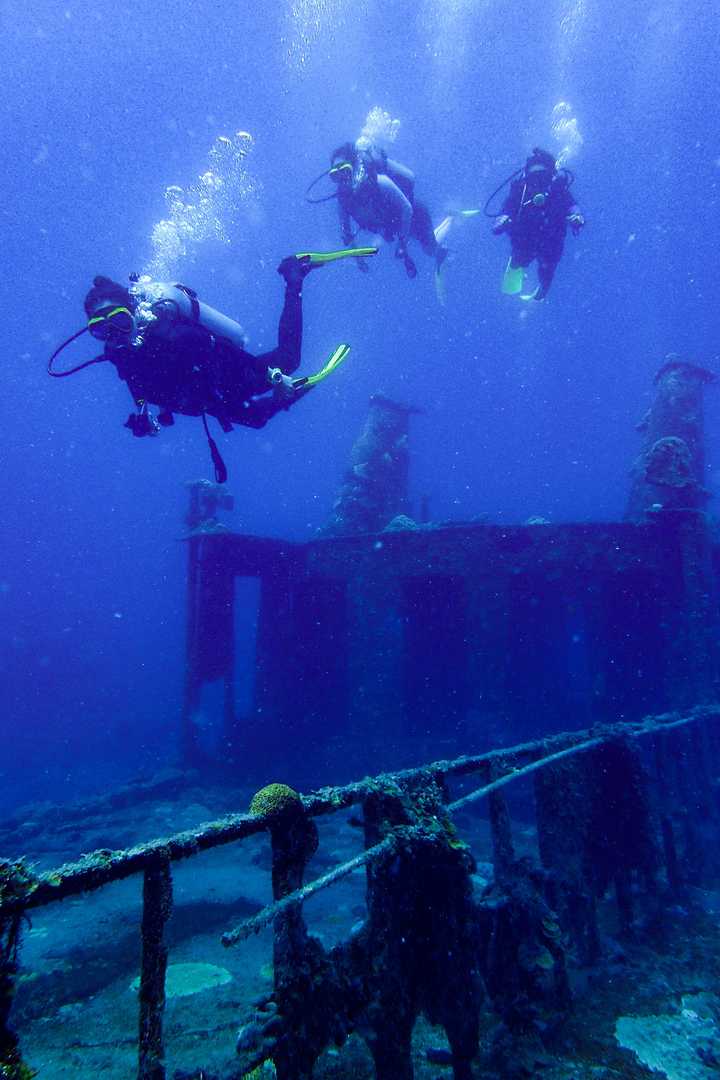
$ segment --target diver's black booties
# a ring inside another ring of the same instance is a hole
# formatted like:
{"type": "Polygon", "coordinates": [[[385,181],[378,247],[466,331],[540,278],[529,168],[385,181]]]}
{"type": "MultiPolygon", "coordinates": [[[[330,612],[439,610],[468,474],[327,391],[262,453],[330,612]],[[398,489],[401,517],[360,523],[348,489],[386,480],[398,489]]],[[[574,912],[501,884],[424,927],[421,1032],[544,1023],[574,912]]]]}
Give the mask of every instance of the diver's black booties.
{"type": "Polygon", "coordinates": [[[284,278],[288,286],[293,286],[299,289],[302,285],[303,280],[313,268],[311,259],[308,255],[300,257],[292,255],[283,259],[277,268],[277,272],[284,278]]]}

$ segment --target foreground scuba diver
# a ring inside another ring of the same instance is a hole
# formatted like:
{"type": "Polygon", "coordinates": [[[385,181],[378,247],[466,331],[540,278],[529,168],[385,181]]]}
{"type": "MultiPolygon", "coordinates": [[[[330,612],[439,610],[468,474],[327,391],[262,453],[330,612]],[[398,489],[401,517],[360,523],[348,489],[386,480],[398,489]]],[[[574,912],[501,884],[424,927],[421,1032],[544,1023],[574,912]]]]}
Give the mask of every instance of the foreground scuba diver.
{"type": "MultiPolygon", "coordinates": [[[[373,145],[365,137],[354,142],[345,143],[334,151],[331,158],[331,167],[309,185],[306,196],[310,202],[322,202],[337,197],[342,240],[346,244],[352,243],[355,237],[353,221],[358,228],[383,236],[386,241],[397,240],[395,256],[403,262],[407,276],[414,279],[418,269],[408,251],[409,238],[417,239],[424,252],[435,259],[436,284],[447,253],[443,242],[453,218],[448,216],[434,231],[427,207],[415,198],[415,176],[410,169],[388,157],[385,151],[373,145]],[[309,195],[320,179],[327,176],[337,188],[332,194],[318,198],[309,195]]],[[[358,261],[359,268],[365,270],[365,263],[358,261]]]]}
{"type": "MultiPolygon", "coordinates": [[[[197,299],[196,294],[184,285],[135,280],[129,288],[108,278],[97,276],[84,302],[89,324],[57,348],[47,367],[52,376],[64,377],[92,364],[109,360],[115,367],[121,380],[126,382],[137,407],[125,424],[136,437],[156,435],[174,422],[173,413],[202,417],[218,482],[225,482],[227,471],[215,443],[208,431],[207,416],[215,417],[225,432],[237,424],[261,429],[278,412],[286,410],[340,365],[350,351],[347,345],[339,346],[319,373],[301,378],[290,378],[300,365],[302,340],[302,283],[312,268],[351,254],[356,256],[360,249],[327,253],[304,253],[285,258],[277,269],[286,281],[284,306],[279,320],[277,348],[255,357],[245,349],[243,331],[237,323],[197,299]],[[103,355],[65,371],[55,372],[52,365],[60,351],[86,331],[105,343],[103,355]],[[150,403],[161,409],[156,417],[149,410],[150,403]]],[[[361,254],[374,254],[377,249],[367,248],[361,254]]]]}
{"type": "Polygon", "coordinates": [[[575,176],[566,169],[558,169],[553,155],[539,148],[534,148],[524,167],[513,174],[491,195],[486,204],[486,212],[495,219],[492,231],[497,235],[508,232],[511,243],[511,253],[503,280],[503,292],[509,295],[521,293],[525,268],[537,258],[538,286],[530,295],[522,294],[523,299],[543,300],[547,294],[563,251],[567,225],[576,236],[585,224],[585,220],[569,190],[575,176]],[[498,216],[487,209],[491,201],[509,181],[511,187],[498,216]]]}

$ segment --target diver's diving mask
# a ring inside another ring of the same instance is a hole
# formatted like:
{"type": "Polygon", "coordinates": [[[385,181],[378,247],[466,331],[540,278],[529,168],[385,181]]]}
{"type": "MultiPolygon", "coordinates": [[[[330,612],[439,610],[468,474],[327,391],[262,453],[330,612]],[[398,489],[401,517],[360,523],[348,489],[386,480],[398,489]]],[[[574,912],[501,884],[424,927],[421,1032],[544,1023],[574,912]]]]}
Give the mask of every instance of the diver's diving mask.
{"type": "Polygon", "coordinates": [[[118,306],[100,311],[88,320],[87,328],[94,337],[100,340],[106,340],[113,336],[127,336],[131,334],[134,328],[134,322],[132,314],[129,308],[125,306],[118,306]]]}

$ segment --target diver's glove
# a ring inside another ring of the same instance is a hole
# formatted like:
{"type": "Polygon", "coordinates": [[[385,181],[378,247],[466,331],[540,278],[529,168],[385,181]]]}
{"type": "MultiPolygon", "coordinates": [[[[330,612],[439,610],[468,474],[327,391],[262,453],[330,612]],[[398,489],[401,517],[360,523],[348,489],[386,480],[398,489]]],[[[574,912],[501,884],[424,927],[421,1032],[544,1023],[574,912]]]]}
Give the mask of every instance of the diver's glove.
{"type": "Polygon", "coordinates": [[[493,234],[500,235],[509,229],[512,220],[510,216],[506,214],[502,214],[497,216],[492,227],[493,234]]]}
{"type": "Polygon", "coordinates": [[[135,437],[155,436],[160,433],[160,426],[156,418],[145,407],[138,413],[131,413],[124,426],[129,429],[135,437]]]}
{"type": "Polygon", "coordinates": [[[296,390],[293,379],[279,368],[268,368],[268,381],[272,387],[276,396],[282,398],[290,398],[295,396],[296,390]]]}
{"type": "Polygon", "coordinates": [[[582,214],[576,212],[567,217],[567,221],[574,235],[577,236],[585,224],[585,220],[582,214]]]}

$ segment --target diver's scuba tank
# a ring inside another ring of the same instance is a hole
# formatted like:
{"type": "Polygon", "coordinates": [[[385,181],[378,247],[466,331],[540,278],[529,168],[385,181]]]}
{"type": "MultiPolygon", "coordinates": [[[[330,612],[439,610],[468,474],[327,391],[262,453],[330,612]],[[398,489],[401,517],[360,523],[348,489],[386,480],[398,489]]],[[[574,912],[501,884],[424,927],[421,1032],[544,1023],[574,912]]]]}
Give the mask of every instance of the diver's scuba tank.
{"type": "Polygon", "coordinates": [[[154,337],[162,337],[164,327],[170,329],[179,321],[194,323],[201,327],[214,337],[225,341],[240,349],[245,349],[246,337],[240,324],[199,299],[193,289],[179,283],[147,281],[141,279],[130,288],[136,299],[136,316],[142,335],[142,329],[152,324],[154,337]]]}

